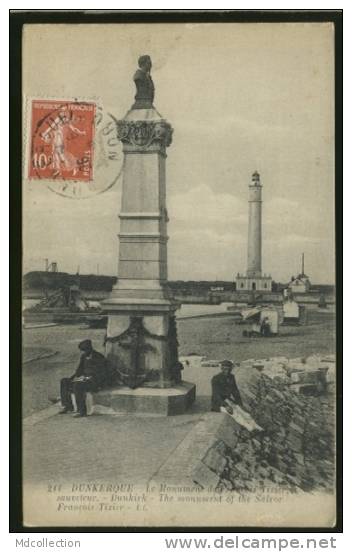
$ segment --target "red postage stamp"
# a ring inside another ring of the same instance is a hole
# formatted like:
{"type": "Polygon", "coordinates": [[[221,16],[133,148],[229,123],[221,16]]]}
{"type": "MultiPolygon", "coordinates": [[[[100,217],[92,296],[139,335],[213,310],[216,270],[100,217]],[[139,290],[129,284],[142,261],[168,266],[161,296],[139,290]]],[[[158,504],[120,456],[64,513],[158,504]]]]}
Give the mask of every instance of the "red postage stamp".
{"type": "Polygon", "coordinates": [[[38,179],[88,181],[93,180],[93,142],[96,105],[91,102],[47,100],[33,100],[31,104],[31,125],[29,170],[28,175],[30,179],[38,179]]]}

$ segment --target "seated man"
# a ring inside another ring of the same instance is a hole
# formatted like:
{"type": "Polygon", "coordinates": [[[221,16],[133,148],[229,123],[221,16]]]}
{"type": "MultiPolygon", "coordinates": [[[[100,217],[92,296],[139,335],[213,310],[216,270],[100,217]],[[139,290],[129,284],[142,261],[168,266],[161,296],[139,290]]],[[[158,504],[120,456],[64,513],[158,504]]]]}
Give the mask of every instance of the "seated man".
{"type": "Polygon", "coordinates": [[[81,417],[87,415],[86,398],[86,392],[96,392],[106,384],[108,375],[106,359],[102,354],[94,350],[92,344],[91,340],[87,339],[80,343],[78,347],[82,352],[78,368],[74,374],[69,378],[62,378],[60,388],[62,409],[59,414],[63,414],[73,411],[73,406],[71,393],[74,394],[77,406],[77,412],[73,417],[81,417]]]}
{"type": "Polygon", "coordinates": [[[233,414],[233,408],[227,403],[229,401],[242,407],[242,401],[236,382],[234,375],[231,373],[234,367],[233,361],[228,360],[221,361],[221,372],[213,377],[211,381],[212,389],[211,410],[213,411],[220,412],[222,406],[229,414],[233,414]]]}

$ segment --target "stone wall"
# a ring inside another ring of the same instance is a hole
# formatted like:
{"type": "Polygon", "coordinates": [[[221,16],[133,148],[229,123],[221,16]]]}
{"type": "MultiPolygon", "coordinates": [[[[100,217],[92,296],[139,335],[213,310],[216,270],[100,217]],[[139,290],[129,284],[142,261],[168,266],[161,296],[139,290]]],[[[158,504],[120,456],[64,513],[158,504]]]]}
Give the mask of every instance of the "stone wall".
{"type": "Polygon", "coordinates": [[[195,484],[203,488],[225,489],[240,492],[253,492],[259,488],[278,486],[290,492],[317,490],[331,492],[334,486],[334,426],[333,397],[328,395],[319,397],[307,397],[290,390],[284,382],[273,379],[254,369],[247,387],[241,391],[245,407],[251,414],[253,424],[244,424],[240,416],[236,419],[225,413],[207,413],[188,434],[165,464],[160,468],[154,478],[157,483],[176,484],[195,484]]]}

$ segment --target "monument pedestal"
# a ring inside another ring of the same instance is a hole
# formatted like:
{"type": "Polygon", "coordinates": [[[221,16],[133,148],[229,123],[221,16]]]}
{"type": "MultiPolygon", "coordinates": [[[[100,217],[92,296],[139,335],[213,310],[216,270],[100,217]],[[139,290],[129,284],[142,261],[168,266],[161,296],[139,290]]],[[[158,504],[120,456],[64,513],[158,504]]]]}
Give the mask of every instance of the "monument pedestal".
{"type": "Polygon", "coordinates": [[[127,387],[118,387],[101,391],[94,395],[94,403],[100,405],[110,408],[117,413],[126,414],[167,416],[183,414],[193,403],[195,399],[195,392],[196,388],[194,384],[186,382],[182,383],[166,389],[161,389],[141,387],[133,390],[127,387]]]}
{"type": "Polygon", "coordinates": [[[116,367],[120,379],[132,389],[142,386],[153,388],[169,388],[180,379],[178,360],[178,347],[175,314],[176,306],[166,299],[162,300],[151,299],[147,300],[135,299],[124,299],[113,297],[104,302],[103,308],[109,312],[106,339],[106,355],[111,364],[116,367]]]}

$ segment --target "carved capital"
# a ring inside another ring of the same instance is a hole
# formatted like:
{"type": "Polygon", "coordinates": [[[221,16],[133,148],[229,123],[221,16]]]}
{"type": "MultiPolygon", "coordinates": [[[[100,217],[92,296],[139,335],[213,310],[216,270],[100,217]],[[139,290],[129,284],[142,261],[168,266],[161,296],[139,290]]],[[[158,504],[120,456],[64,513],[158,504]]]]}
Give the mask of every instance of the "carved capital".
{"type": "Polygon", "coordinates": [[[117,136],[124,144],[136,147],[138,149],[146,149],[150,146],[154,145],[158,145],[164,148],[168,147],[171,143],[173,130],[170,124],[165,121],[135,121],[121,120],[117,122],[117,136]]]}

